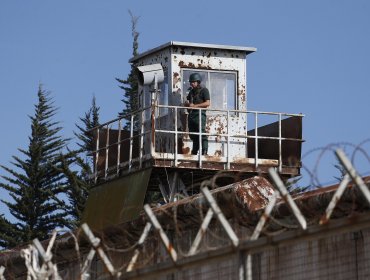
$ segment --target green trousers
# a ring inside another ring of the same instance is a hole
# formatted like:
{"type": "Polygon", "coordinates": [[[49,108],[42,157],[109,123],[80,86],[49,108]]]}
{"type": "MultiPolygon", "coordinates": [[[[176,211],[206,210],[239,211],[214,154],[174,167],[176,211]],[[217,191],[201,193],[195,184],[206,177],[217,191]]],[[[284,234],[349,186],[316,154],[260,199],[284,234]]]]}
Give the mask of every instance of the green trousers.
{"type": "MultiPolygon", "coordinates": [[[[189,132],[199,133],[199,114],[200,113],[197,112],[189,114],[188,124],[189,130],[189,132]]],[[[198,153],[199,147],[199,135],[196,135],[190,134],[190,139],[192,140],[193,144],[192,154],[195,155],[198,153]]],[[[206,135],[202,135],[201,139],[202,143],[202,155],[206,155],[208,151],[208,138],[206,135]]],[[[202,114],[201,119],[201,133],[205,133],[206,122],[206,118],[205,114],[202,114]]]]}

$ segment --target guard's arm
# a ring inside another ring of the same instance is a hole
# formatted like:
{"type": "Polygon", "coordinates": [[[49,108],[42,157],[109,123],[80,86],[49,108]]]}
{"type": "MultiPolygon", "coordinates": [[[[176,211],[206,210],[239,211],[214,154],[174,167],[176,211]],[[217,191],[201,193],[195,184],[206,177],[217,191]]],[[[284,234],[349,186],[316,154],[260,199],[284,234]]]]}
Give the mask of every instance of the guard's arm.
{"type": "Polygon", "coordinates": [[[205,100],[204,102],[197,104],[192,104],[192,102],[189,106],[189,107],[196,108],[208,108],[210,105],[210,100],[205,100]]]}

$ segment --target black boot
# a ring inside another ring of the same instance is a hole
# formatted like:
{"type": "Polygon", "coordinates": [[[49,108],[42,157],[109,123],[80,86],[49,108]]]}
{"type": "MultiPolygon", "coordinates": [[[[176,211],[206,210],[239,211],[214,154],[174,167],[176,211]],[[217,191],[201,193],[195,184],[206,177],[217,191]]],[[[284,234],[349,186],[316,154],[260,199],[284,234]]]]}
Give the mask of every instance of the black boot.
{"type": "Polygon", "coordinates": [[[208,151],[208,149],[206,148],[204,149],[202,149],[202,155],[207,155],[208,151]]]}

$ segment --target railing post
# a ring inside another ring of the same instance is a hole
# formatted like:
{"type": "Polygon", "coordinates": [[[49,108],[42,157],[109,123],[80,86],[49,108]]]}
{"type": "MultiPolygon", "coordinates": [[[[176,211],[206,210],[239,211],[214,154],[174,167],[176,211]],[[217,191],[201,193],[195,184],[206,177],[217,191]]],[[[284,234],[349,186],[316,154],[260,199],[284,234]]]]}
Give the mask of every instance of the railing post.
{"type": "Polygon", "coordinates": [[[258,166],[258,114],[259,113],[255,112],[255,167],[257,170],[258,166]]]}
{"type": "Polygon", "coordinates": [[[155,113],[156,107],[154,101],[152,101],[151,110],[151,126],[150,147],[150,153],[153,158],[154,156],[155,152],[155,148],[156,134],[155,136],[156,130],[156,120],[155,113]]]}
{"type": "Polygon", "coordinates": [[[248,152],[248,144],[249,140],[248,135],[248,125],[249,127],[248,120],[248,111],[246,111],[245,114],[245,137],[246,135],[245,142],[245,156],[247,159],[249,155],[248,152]]]}
{"type": "Polygon", "coordinates": [[[98,171],[99,152],[99,146],[100,142],[99,144],[100,134],[100,130],[101,129],[97,128],[97,136],[96,145],[95,162],[95,166],[94,170],[95,168],[94,177],[94,182],[96,185],[97,181],[99,169],[98,171]]]}
{"type": "Polygon", "coordinates": [[[105,170],[104,177],[106,180],[108,175],[109,159],[109,136],[110,132],[109,125],[108,123],[106,130],[107,135],[106,136],[106,140],[105,157],[105,170]]]}
{"type": "Polygon", "coordinates": [[[117,176],[119,175],[120,165],[119,167],[120,163],[120,154],[121,150],[120,152],[121,146],[121,132],[122,128],[121,119],[119,119],[118,122],[118,131],[119,129],[118,133],[117,146],[117,168],[116,172],[117,176]]]}
{"type": "Polygon", "coordinates": [[[178,129],[177,131],[178,123],[178,117],[177,119],[178,114],[177,107],[175,107],[175,136],[174,159],[174,164],[176,168],[178,164],[177,156],[178,154],[178,129]]]}
{"type": "Polygon", "coordinates": [[[230,113],[228,109],[227,111],[227,137],[226,135],[227,139],[227,164],[226,169],[229,170],[230,168],[230,113]]]}
{"type": "Polygon", "coordinates": [[[143,139],[144,135],[144,124],[145,110],[143,109],[141,113],[142,114],[141,119],[141,126],[140,139],[139,156],[139,166],[141,169],[142,165],[143,150],[144,148],[143,143],[144,143],[143,139]]]}
{"type": "Polygon", "coordinates": [[[282,125],[281,120],[282,122],[282,116],[280,112],[278,116],[279,118],[279,166],[278,168],[280,174],[282,171],[282,125]]]}
{"type": "Polygon", "coordinates": [[[131,115],[130,122],[130,131],[129,148],[129,171],[131,170],[132,166],[132,161],[133,145],[133,138],[134,122],[134,117],[135,116],[131,115]]]}
{"type": "Polygon", "coordinates": [[[202,153],[202,116],[201,114],[202,110],[200,107],[198,110],[197,108],[199,115],[199,132],[198,130],[199,134],[198,136],[199,138],[199,148],[198,152],[199,156],[198,155],[199,163],[199,168],[202,168],[202,159],[201,161],[202,153]]]}

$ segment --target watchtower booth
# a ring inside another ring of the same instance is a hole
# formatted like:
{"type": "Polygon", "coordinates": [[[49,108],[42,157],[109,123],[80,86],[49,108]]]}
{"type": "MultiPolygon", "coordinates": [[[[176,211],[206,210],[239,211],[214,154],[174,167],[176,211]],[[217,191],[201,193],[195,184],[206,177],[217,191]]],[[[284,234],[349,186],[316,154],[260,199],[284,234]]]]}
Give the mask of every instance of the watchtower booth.
{"type": "Polygon", "coordinates": [[[172,41],[133,57],[130,61],[135,67],[138,80],[137,110],[129,114],[103,124],[95,129],[96,149],[93,153],[95,164],[93,178],[95,186],[91,192],[83,218],[96,228],[101,228],[107,225],[127,221],[135,217],[141,210],[144,201],[166,203],[198,191],[200,183],[222,171],[227,176],[218,176],[217,185],[221,186],[242,178],[250,177],[259,174],[263,176],[270,167],[275,167],[284,179],[300,175],[302,134],[302,115],[296,114],[252,111],[247,111],[247,56],[255,52],[256,48],[221,45],[203,44],[172,41]],[[210,107],[196,111],[206,110],[206,132],[192,133],[200,137],[206,135],[208,139],[208,155],[194,155],[190,153],[192,147],[187,124],[188,108],[183,106],[188,96],[189,76],[193,73],[199,73],[202,78],[202,86],[207,87],[210,93],[210,107]]]}

